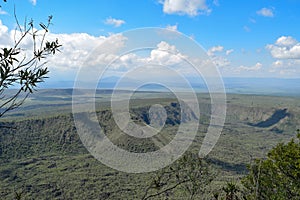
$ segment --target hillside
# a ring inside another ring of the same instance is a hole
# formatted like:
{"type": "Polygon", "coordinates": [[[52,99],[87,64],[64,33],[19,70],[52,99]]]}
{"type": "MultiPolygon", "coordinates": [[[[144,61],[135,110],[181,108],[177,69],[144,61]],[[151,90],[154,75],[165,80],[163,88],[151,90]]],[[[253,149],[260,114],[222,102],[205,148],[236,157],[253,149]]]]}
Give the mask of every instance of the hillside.
{"type": "MultiPolygon", "coordinates": [[[[16,111],[2,120],[0,132],[0,194],[3,199],[12,199],[15,191],[23,191],[26,198],[31,199],[125,199],[129,198],[138,199],[144,191],[150,179],[156,173],[140,174],[129,174],[117,171],[105,166],[90,155],[82,144],[74,126],[73,117],[70,113],[70,101],[63,102],[52,99],[50,104],[41,97],[38,102],[46,106],[41,108],[34,107],[16,111]],[[29,110],[38,114],[26,117],[19,117],[29,110]],[[51,114],[46,115],[48,107],[52,109],[51,114]]],[[[294,131],[299,127],[300,109],[298,98],[239,95],[228,95],[228,102],[226,123],[222,134],[216,146],[206,159],[213,166],[216,176],[209,190],[212,190],[219,187],[221,183],[227,180],[237,179],[247,172],[246,165],[253,157],[264,157],[267,151],[277,143],[283,141],[287,141],[294,136],[294,131]]],[[[180,117],[187,121],[194,120],[198,121],[191,110],[181,114],[178,102],[171,98],[157,98],[157,93],[151,98],[133,99],[131,110],[131,117],[137,124],[150,124],[148,111],[151,104],[161,103],[167,111],[167,118],[166,123],[160,134],[151,139],[137,139],[122,133],[115,124],[111,111],[104,106],[106,102],[99,102],[99,110],[97,114],[100,124],[104,127],[105,133],[113,143],[124,149],[134,152],[146,152],[156,150],[159,146],[167,144],[174,136],[181,122],[180,117]]],[[[199,121],[199,131],[189,151],[198,151],[207,128],[210,114],[210,107],[208,95],[199,94],[201,117],[199,121]]],[[[61,93],[56,93],[66,98],[69,94],[61,93]]],[[[153,118],[158,120],[153,123],[161,123],[158,118],[153,118]]],[[[150,94],[143,94],[144,97],[150,94]]],[[[32,98],[31,101],[37,101],[32,98]]]]}

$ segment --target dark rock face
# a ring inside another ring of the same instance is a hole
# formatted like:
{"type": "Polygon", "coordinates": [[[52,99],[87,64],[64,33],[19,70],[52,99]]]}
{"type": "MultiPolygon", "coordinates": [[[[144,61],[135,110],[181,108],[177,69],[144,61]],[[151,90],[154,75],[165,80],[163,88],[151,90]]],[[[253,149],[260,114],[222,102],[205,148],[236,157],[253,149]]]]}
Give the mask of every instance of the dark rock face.
{"type": "Polygon", "coordinates": [[[261,128],[267,128],[272,126],[278,123],[278,122],[286,117],[290,116],[290,114],[289,114],[287,109],[279,109],[274,112],[272,116],[265,120],[257,123],[248,123],[249,125],[261,128]]]}
{"type": "MultiPolygon", "coordinates": [[[[178,103],[177,102],[173,102],[168,105],[164,107],[164,108],[166,112],[166,119],[165,124],[173,126],[192,121],[197,121],[199,120],[193,110],[187,106],[182,106],[178,103]]],[[[150,125],[150,123],[160,124],[164,123],[161,120],[161,116],[165,114],[157,112],[156,115],[151,118],[156,122],[151,122],[149,112],[150,107],[144,107],[142,108],[134,109],[133,112],[136,117],[132,117],[134,118],[138,118],[142,121],[148,125],[150,125]]]]}

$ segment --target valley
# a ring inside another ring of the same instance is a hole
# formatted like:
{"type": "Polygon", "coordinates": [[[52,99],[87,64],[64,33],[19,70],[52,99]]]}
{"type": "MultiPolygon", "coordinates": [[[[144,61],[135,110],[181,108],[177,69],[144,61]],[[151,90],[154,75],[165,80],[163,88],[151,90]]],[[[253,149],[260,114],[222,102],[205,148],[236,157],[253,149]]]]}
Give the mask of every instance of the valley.
{"type": "MultiPolygon", "coordinates": [[[[72,90],[42,90],[29,97],[25,104],[18,109],[14,110],[1,119],[0,124],[0,196],[6,199],[13,199],[16,191],[22,191],[25,199],[140,199],[151,179],[156,173],[130,174],[117,171],[106,166],[89,154],[83,145],[77,133],[72,113],[72,90]]],[[[227,181],[239,181],[247,172],[247,166],[253,159],[265,157],[267,152],[278,143],[288,141],[295,136],[295,131],[299,128],[300,120],[300,104],[299,97],[227,94],[227,113],[225,125],[217,144],[205,159],[211,165],[214,178],[202,198],[211,199],[212,192],[221,188],[223,183],[227,181]]],[[[196,136],[188,151],[197,153],[200,148],[210,120],[210,98],[208,94],[198,92],[198,98],[200,110],[200,119],[195,118],[191,109],[184,113],[180,113],[180,104],[172,94],[160,92],[139,92],[134,94],[130,102],[131,119],[137,124],[146,125],[150,124],[148,111],[151,105],[160,104],[167,110],[167,116],[165,124],[160,133],[152,138],[142,139],[126,135],[116,125],[110,109],[110,100],[111,91],[97,91],[96,100],[97,117],[107,137],[117,146],[127,151],[140,153],[154,151],[170,142],[174,137],[180,124],[184,121],[196,120],[200,125],[196,136]]],[[[120,91],[118,94],[122,100],[122,94],[127,91],[120,91]]],[[[161,123],[158,118],[156,123],[161,123]]]]}

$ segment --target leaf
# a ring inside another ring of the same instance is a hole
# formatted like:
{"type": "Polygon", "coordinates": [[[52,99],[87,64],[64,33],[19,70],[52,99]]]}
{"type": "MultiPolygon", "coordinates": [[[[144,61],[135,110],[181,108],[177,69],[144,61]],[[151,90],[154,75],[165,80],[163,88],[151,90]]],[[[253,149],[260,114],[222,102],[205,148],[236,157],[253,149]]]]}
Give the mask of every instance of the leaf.
{"type": "Polygon", "coordinates": [[[42,23],[38,24],[47,32],[48,32],[48,29],[46,25],[42,23]]]}

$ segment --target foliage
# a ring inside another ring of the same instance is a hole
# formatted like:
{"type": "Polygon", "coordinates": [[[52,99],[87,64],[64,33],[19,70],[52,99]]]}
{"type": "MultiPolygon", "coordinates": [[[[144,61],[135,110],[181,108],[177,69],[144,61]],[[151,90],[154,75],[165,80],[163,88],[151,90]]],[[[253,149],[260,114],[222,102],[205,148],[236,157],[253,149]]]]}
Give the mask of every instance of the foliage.
{"type": "Polygon", "coordinates": [[[225,193],[226,193],[226,198],[224,199],[229,200],[238,200],[239,198],[237,194],[240,190],[238,186],[234,183],[232,182],[228,182],[225,187],[222,188],[225,193]]]}
{"type": "Polygon", "coordinates": [[[300,134],[298,129],[297,140],[293,139],[286,144],[280,143],[269,152],[266,159],[259,159],[255,160],[254,164],[249,167],[250,172],[248,176],[245,177],[243,181],[244,185],[249,191],[248,199],[300,199],[300,142],[299,144],[300,134]]]}
{"type": "Polygon", "coordinates": [[[193,199],[197,198],[197,195],[203,195],[208,184],[213,180],[211,172],[210,172],[207,164],[203,160],[199,158],[197,154],[188,153],[169,167],[163,169],[158,173],[154,177],[151,181],[148,187],[146,188],[145,193],[142,198],[143,200],[150,199],[155,197],[162,196],[170,197],[175,190],[182,191],[185,199],[193,199]]]}
{"type": "MultiPolygon", "coordinates": [[[[0,120],[1,125],[15,128],[7,129],[0,128],[0,199],[13,199],[20,195],[22,199],[141,199],[146,189],[154,178],[162,172],[142,174],[132,174],[122,173],[105,166],[91,156],[82,144],[75,128],[71,113],[71,90],[43,90],[30,95],[27,106],[8,113],[0,120]]],[[[205,195],[200,190],[194,199],[213,199],[214,191],[219,191],[219,200],[225,200],[226,194],[223,188],[227,188],[226,181],[235,180],[238,189],[243,191],[244,187],[238,181],[246,172],[244,167],[249,161],[249,156],[263,156],[280,141],[289,141],[292,133],[286,131],[298,125],[299,112],[296,108],[300,105],[298,99],[284,97],[284,105],[294,117],[283,134],[277,134],[265,128],[257,129],[250,126],[243,126],[239,124],[247,124],[247,120],[236,119],[229,114],[227,119],[232,123],[225,125],[224,134],[220,138],[217,145],[206,160],[201,163],[206,166],[205,161],[209,160],[208,166],[212,168],[213,176],[217,170],[217,175],[211,183],[201,186],[201,190],[205,190],[205,195]],[[294,106],[291,102],[298,103],[294,106]]],[[[230,100],[228,112],[240,117],[250,115],[247,105],[248,96],[238,95],[233,96],[227,95],[230,100]],[[245,107],[235,107],[243,103],[245,107]]],[[[168,105],[175,100],[165,98],[162,93],[153,95],[159,95],[160,99],[148,98],[151,93],[145,93],[142,100],[132,102],[133,108],[141,108],[134,111],[135,116],[141,116],[147,106],[157,103],[168,105]]],[[[105,129],[109,131],[108,135],[115,136],[115,128],[110,131],[109,127],[114,127],[113,120],[109,120],[110,113],[106,109],[106,95],[97,92],[104,104],[97,105],[101,112],[99,119],[105,129]]],[[[168,192],[169,199],[187,199],[189,194],[183,184],[168,192]]],[[[266,100],[256,96],[255,100],[263,102],[268,106],[256,108],[261,112],[268,112],[275,104],[278,99],[274,97],[270,97],[266,100]]],[[[195,137],[195,143],[189,150],[197,153],[202,142],[205,131],[205,124],[200,124],[201,133],[195,137]]],[[[131,148],[135,143],[128,143],[127,138],[120,138],[116,144],[131,148]]],[[[167,126],[161,134],[169,138],[173,129],[177,130],[176,126],[167,126]]],[[[149,199],[167,199],[166,193],[149,199]]],[[[155,194],[159,190],[151,188],[147,195],[155,194]]],[[[175,183],[176,178],[174,174],[169,186],[175,183]]],[[[257,121],[261,120],[256,112],[257,121]]],[[[238,191],[237,194],[240,198],[242,193],[238,191]]],[[[198,100],[205,102],[202,97],[198,100]]],[[[138,146],[143,147],[144,143],[138,146]]],[[[276,125],[281,128],[281,124],[276,125]]]]}
{"type": "Polygon", "coordinates": [[[237,183],[233,182],[226,182],[226,185],[222,187],[223,188],[219,191],[213,194],[214,199],[217,200],[240,200],[245,199],[244,196],[243,191],[239,186],[237,183]]]}
{"type": "Polygon", "coordinates": [[[33,20],[29,21],[29,23],[25,22],[23,27],[20,25],[15,13],[15,18],[17,25],[17,27],[14,33],[14,44],[10,47],[5,47],[0,49],[0,117],[2,117],[5,113],[18,107],[22,104],[29,94],[33,93],[38,83],[42,83],[46,77],[47,79],[48,70],[45,66],[46,62],[44,60],[51,55],[56,53],[61,45],[59,44],[57,39],[54,41],[47,41],[45,40],[49,27],[51,24],[52,16],[49,16],[47,23],[48,24],[40,23],[41,30],[36,30],[33,20]],[[31,40],[32,50],[28,51],[28,49],[23,48],[25,41],[28,42],[28,38],[31,40]],[[12,88],[15,89],[13,93],[7,91],[12,88]]]}

